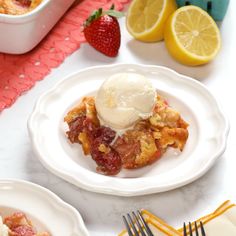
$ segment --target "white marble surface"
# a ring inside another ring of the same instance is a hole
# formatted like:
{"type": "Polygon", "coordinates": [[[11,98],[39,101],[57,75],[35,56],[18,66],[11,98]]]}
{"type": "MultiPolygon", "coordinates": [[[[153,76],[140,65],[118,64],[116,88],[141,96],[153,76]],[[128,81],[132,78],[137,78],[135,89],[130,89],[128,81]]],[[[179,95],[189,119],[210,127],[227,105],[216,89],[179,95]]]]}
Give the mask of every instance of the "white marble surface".
{"type": "Polygon", "coordinates": [[[149,44],[141,43],[131,39],[125,29],[124,20],[120,21],[122,29],[122,46],[118,57],[114,59],[105,57],[87,45],[83,45],[80,49],[68,58],[60,67],[56,69],[42,81],[37,83],[35,87],[19,98],[13,106],[0,114],[0,178],[17,178],[27,180],[41,185],[53,191],[64,200],[79,210],[92,236],[115,236],[123,228],[121,215],[134,209],[145,208],[161,217],[174,226],[181,226],[183,221],[190,221],[212,211],[222,202],[228,198],[236,203],[236,193],[234,180],[236,179],[236,151],[235,147],[236,133],[236,120],[235,103],[236,99],[235,84],[235,68],[236,64],[234,55],[236,51],[236,15],[233,11],[236,7],[236,1],[232,0],[227,15],[221,26],[223,42],[222,49],[216,60],[208,65],[196,68],[186,67],[175,62],[168,54],[163,43],[149,44]],[[196,78],[206,85],[220,101],[231,123],[231,127],[226,151],[206,175],[198,180],[184,187],[168,192],[141,197],[128,198],[109,196],[87,192],[74,186],[55,176],[42,166],[32,150],[27,130],[27,120],[38,97],[44,92],[69,73],[90,66],[125,62],[163,65],[171,68],[180,73],[196,78]]]}

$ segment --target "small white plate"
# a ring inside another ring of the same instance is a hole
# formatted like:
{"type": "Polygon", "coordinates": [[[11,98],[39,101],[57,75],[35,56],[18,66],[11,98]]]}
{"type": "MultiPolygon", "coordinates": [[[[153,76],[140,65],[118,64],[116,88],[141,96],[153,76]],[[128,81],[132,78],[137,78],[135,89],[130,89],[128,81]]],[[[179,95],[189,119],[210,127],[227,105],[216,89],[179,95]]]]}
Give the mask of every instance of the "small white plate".
{"type": "Polygon", "coordinates": [[[203,84],[197,81],[188,77],[181,75],[167,68],[155,66],[138,65],[128,64],[120,64],[118,65],[94,67],[79,71],[71,75],[40,97],[28,122],[28,127],[34,150],[45,167],[55,174],[68,181],[80,187],[91,191],[115,195],[128,196],[141,195],[165,191],[182,186],[195,180],[204,174],[213,164],[220,155],[224,152],[229,128],[228,122],[218,105],[215,99],[203,84]],[[189,129],[189,138],[183,152],[180,153],[170,148],[160,160],[149,166],[135,170],[122,170],[119,175],[114,177],[106,176],[96,173],[96,165],[93,160],[89,157],[84,156],[80,144],[71,144],[67,139],[65,132],[67,127],[63,121],[63,119],[67,112],[76,105],[83,96],[94,94],[104,80],[113,74],[121,72],[134,72],[142,74],[151,80],[159,93],[165,97],[171,106],[179,111],[184,119],[190,124],[189,129]]]}
{"type": "Polygon", "coordinates": [[[50,191],[38,185],[28,182],[19,180],[9,179],[4,180],[0,180],[0,215],[4,217],[14,212],[19,211],[24,212],[31,221],[38,231],[47,231],[53,236],[89,236],[88,232],[80,215],[76,209],[71,206],[60,199],[60,198],[50,191]]]}

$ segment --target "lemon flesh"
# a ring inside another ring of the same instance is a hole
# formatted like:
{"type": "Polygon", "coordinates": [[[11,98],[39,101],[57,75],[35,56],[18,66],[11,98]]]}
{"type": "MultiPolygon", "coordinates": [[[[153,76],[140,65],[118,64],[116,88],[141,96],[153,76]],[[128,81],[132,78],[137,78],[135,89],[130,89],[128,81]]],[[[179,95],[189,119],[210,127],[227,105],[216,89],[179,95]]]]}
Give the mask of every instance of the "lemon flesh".
{"type": "Polygon", "coordinates": [[[214,59],[219,51],[221,44],[221,38],[219,30],[215,22],[207,12],[198,7],[194,6],[186,6],[179,9],[171,15],[166,24],[165,33],[165,42],[168,50],[173,57],[177,60],[183,64],[195,66],[207,63],[214,59]]]}
{"type": "Polygon", "coordinates": [[[128,10],[126,20],[127,29],[132,36],[137,39],[146,42],[153,42],[162,40],[164,37],[164,25],[167,19],[177,8],[175,0],[133,0],[128,10]]]}

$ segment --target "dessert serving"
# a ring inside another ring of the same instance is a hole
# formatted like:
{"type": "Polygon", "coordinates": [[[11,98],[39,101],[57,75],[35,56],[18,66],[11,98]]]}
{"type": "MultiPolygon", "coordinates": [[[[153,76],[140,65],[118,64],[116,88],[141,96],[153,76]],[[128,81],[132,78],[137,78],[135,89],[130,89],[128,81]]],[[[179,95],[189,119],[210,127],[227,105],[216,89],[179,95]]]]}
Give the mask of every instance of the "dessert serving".
{"type": "Polygon", "coordinates": [[[40,232],[42,233],[37,232],[37,231],[30,220],[28,218],[23,212],[16,212],[6,217],[2,218],[0,214],[0,235],[3,236],[50,236],[50,234],[46,232],[40,232]]]}
{"type": "Polygon", "coordinates": [[[4,14],[17,15],[21,15],[31,11],[37,7],[42,1],[43,0],[0,0],[0,13],[4,14]]]}
{"type": "Polygon", "coordinates": [[[117,65],[98,66],[80,70],[70,75],[42,95],[38,100],[33,111],[28,120],[28,128],[31,141],[36,155],[40,161],[47,169],[61,178],[83,189],[104,194],[123,196],[135,196],[167,191],[187,184],[202,176],[215,162],[225,149],[229,127],[227,120],[216,100],[206,87],[194,79],[181,75],[176,72],[164,67],[149,65],[125,64],[115,64],[117,65]],[[145,144],[145,140],[148,146],[146,153],[153,148],[161,151],[161,158],[154,155],[153,161],[140,163],[141,145],[145,144]],[[155,138],[155,146],[147,140],[143,137],[155,138]],[[172,147],[182,143],[182,153],[178,148],[172,147]],[[128,163],[134,163],[129,169],[124,165],[128,163]],[[125,121],[126,125],[118,123],[121,119],[125,121]],[[108,98],[101,95],[107,91],[108,98]],[[211,132],[206,132],[207,127],[211,127],[211,132]],[[117,174],[114,178],[108,176],[117,174]],[[150,96],[143,96],[146,92],[150,96]],[[141,114],[137,121],[137,114],[141,114]],[[124,152],[128,156],[121,156],[124,152]],[[107,103],[102,102],[103,97],[107,103]],[[103,145],[95,146],[102,142],[103,145]],[[86,150],[87,155],[83,155],[86,150]],[[98,104],[107,104],[102,106],[98,104]]]}
{"type": "Polygon", "coordinates": [[[91,155],[93,159],[96,163],[98,172],[107,175],[116,175],[122,168],[129,169],[134,169],[150,165],[160,158],[166,151],[168,147],[176,148],[182,151],[188,138],[188,124],[184,121],[179,113],[172,108],[165,99],[156,90],[148,79],[140,74],[132,73],[119,73],[112,76],[105,81],[100,88],[95,97],[89,96],[84,97],[80,103],[74,108],[68,112],[64,119],[68,126],[67,136],[71,143],[77,143],[81,144],[85,155],[91,155]]]}
{"type": "Polygon", "coordinates": [[[73,207],[64,201],[48,189],[33,183],[21,180],[11,179],[0,179],[0,236],[67,236],[71,235],[87,236],[89,235],[79,212],[73,207]]]}

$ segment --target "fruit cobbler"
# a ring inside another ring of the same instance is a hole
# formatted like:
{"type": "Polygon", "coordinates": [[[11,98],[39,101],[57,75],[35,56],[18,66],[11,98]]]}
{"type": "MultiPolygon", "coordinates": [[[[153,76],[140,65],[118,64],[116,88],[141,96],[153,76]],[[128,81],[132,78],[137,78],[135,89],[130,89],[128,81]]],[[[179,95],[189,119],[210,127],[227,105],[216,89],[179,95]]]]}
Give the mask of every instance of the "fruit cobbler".
{"type": "Polygon", "coordinates": [[[82,147],[85,155],[91,155],[92,159],[97,163],[97,172],[107,175],[116,175],[122,168],[129,169],[134,169],[146,166],[151,164],[158,160],[166,151],[168,147],[176,148],[182,151],[188,138],[188,125],[181,117],[179,113],[169,106],[168,102],[163,97],[159,96],[155,96],[155,103],[152,110],[152,114],[148,118],[137,120],[133,126],[121,132],[119,132],[100,122],[95,103],[95,97],[84,97],[80,103],[65,116],[64,121],[68,124],[69,130],[66,132],[67,136],[71,143],[79,143],[82,147]]]}
{"type": "Polygon", "coordinates": [[[38,232],[32,224],[32,222],[28,219],[24,213],[20,212],[16,212],[11,215],[6,217],[2,220],[2,218],[0,215],[0,235],[5,236],[50,236],[50,234],[46,232],[38,232]]]}

